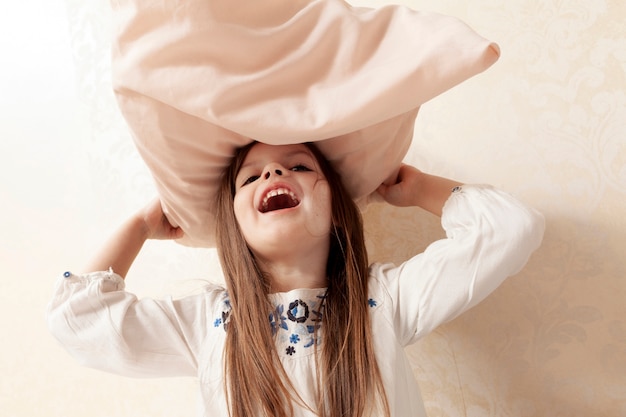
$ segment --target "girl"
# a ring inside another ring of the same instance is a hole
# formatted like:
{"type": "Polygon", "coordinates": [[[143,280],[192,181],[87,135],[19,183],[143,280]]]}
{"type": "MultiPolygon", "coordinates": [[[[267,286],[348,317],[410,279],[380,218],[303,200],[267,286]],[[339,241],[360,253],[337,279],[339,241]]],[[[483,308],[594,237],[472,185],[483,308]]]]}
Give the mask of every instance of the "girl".
{"type": "Polygon", "coordinates": [[[480,302],[507,277],[518,272],[541,242],[544,228],[543,217],[506,194],[487,186],[469,186],[426,174],[403,164],[394,185],[381,185],[378,191],[387,202],[399,206],[418,206],[440,216],[448,237],[430,245],[426,251],[398,266],[383,264],[368,265],[360,214],[336,173],[313,144],[275,146],[253,143],[239,150],[223,175],[217,203],[217,243],[227,289],[209,285],[201,294],[177,300],[140,299],[125,291],[123,279],[146,239],[174,239],[182,236],[182,231],[169,225],[157,200],[128,220],[86,269],[94,272],[79,275],[66,272],[59,281],[48,311],[49,327],[57,339],[85,365],[130,376],[199,376],[203,416],[325,416],[425,416],[423,404],[404,349],[444,322],[455,317],[480,302]]]}

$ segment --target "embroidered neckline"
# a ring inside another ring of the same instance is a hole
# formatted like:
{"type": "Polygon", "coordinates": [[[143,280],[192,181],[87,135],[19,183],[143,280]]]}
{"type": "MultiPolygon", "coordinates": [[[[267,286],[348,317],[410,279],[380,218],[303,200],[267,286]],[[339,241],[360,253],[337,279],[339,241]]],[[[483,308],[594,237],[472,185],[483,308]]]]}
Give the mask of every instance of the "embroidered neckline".
{"type": "MultiPolygon", "coordinates": [[[[268,316],[268,322],[276,341],[276,346],[279,356],[283,358],[296,358],[310,355],[315,352],[314,346],[321,346],[322,338],[320,330],[323,320],[322,310],[326,296],[327,288],[319,289],[298,289],[287,292],[269,294],[269,298],[275,308],[268,316]]],[[[223,331],[228,331],[229,318],[232,308],[228,294],[224,292],[220,315],[213,320],[214,328],[222,327],[223,331]]],[[[375,299],[369,298],[367,302],[370,308],[376,308],[378,303],[375,299]]]]}

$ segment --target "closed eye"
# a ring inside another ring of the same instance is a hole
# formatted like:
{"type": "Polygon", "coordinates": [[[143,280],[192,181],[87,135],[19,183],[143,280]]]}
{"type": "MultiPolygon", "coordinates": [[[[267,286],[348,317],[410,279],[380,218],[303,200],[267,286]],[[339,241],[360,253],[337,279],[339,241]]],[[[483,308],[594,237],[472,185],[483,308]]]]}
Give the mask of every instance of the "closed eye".
{"type": "Polygon", "coordinates": [[[291,168],[292,171],[313,171],[310,169],[306,166],[302,164],[298,164],[291,168]]]}
{"type": "Polygon", "coordinates": [[[257,180],[257,179],[261,177],[258,175],[255,175],[248,177],[242,184],[241,186],[244,186],[249,184],[257,180]]]}

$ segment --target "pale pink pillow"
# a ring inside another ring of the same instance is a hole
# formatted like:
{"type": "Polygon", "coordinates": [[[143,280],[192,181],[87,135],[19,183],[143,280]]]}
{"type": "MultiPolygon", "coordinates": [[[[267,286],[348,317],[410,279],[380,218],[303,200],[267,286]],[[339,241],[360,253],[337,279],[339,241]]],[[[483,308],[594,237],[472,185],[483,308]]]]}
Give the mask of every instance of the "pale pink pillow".
{"type": "Polygon", "coordinates": [[[376,9],[355,8],[340,0],[208,0],[166,1],[112,0],[115,29],[113,48],[113,82],[119,105],[132,131],[137,146],[154,177],[165,210],[171,222],[182,227],[187,235],[180,243],[195,246],[214,246],[213,200],[219,177],[237,147],[256,140],[274,145],[315,141],[340,173],[353,198],[362,201],[382,182],[393,178],[411,142],[419,105],[490,66],[498,59],[498,47],[455,18],[393,6],[376,9]]]}

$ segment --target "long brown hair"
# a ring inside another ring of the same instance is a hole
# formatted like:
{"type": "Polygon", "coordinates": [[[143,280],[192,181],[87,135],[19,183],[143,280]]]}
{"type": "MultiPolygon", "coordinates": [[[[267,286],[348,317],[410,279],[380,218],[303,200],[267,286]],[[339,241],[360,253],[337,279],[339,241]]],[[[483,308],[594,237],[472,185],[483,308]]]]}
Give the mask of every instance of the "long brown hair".
{"type": "Polygon", "coordinates": [[[268,297],[269,282],[247,245],[234,215],[235,178],[254,142],[238,150],[223,175],[217,199],[216,232],[218,251],[232,308],[228,326],[224,357],[226,389],[230,417],[292,417],[294,402],[313,410],[321,417],[361,417],[376,410],[385,416],[390,417],[389,407],[374,351],[369,312],[367,308],[368,292],[368,262],[360,212],[342,184],[339,177],[314,144],[305,144],[316,158],[331,190],[332,223],[331,238],[327,267],[328,289],[322,312],[323,322],[320,331],[333,337],[323,337],[317,361],[317,405],[304,404],[294,389],[279,359],[268,318],[273,309],[268,297]]]}

